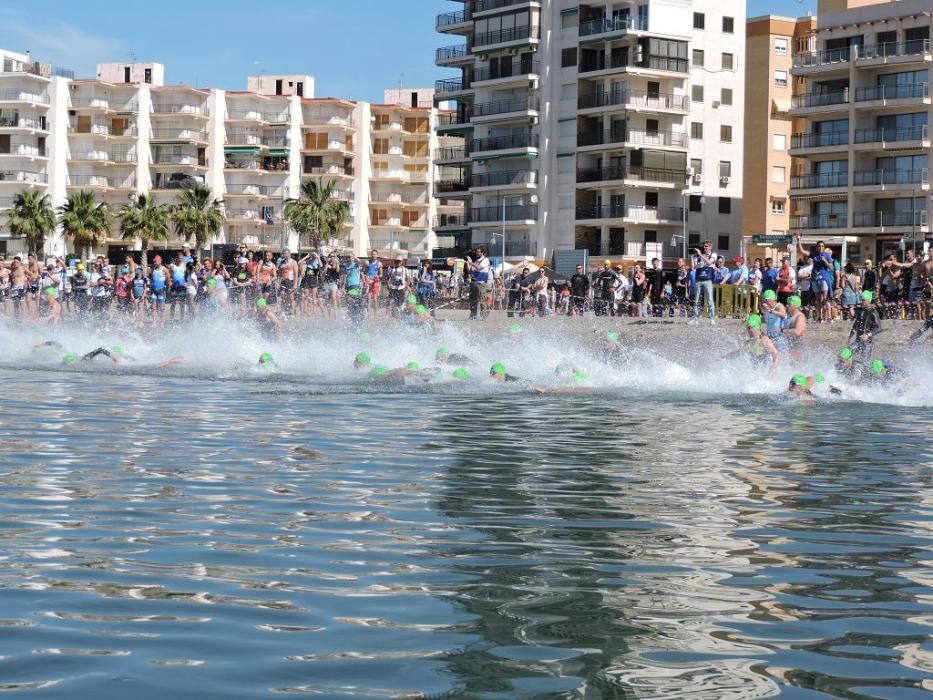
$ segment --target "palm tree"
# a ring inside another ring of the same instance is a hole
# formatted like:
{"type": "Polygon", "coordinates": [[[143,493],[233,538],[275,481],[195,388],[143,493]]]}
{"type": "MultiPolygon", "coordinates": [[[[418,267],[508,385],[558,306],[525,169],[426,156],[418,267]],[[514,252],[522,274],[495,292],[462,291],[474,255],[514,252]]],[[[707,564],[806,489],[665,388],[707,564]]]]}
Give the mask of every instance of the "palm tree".
{"type": "Polygon", "coordinates": [[[221,209],[220,200],[214,199],[209,187],[202,185],[196,185],[179,193],[176,204],[172,208],[172,218],[174,222],[176,232],[182,239],[187,240],[194,238],[196,250],[203,250],[207,243],[219,235],[224,225],[224,215],[221,209]]]}
{"type": "Polygon", "coordinates": [[[318,248],[323,238],[337,235],[350,216],[349,207],[347,202],[335,198],[336,180],[320,183],[312,179],[305,179],[301,185],[299,198],[288,200],[285,205],[284,214],[289,225],[300,234],[308,235],[311,248],[318,248]]]}
{"type": "Polygon", "coordinates": [[[148,268],[148,255],[150,243],[169,240],[171,233],[168,210],[164,206],[156,204],[152,195],[144,194],[139,194],[134,203],[126,205],[122,208],[119,215],[123,240],[131,240],[140,239],[142,247],[142,266],[144,270],[148,268]]]}
{"type": "Polygon", "coordinates": [[[112,219],[111,214],[106,204],[97,202],[95,195],[88,191],[79,191],[69,196],[63,206],[59,208],[59,222],[62,226],[64,235],[71,239],[76,253],[82,258],[86,257],[91,247],[106,240],[112,230],[112,219]]]}
{"type": "Polygon", "coordinates": [[[56,217],[48,195],[43,194],[37,190],[29,189],[15,195],[12,208],[7,213],[8,223],[11,235],[15,237],[25,237],[29,253],[39,253],[44,247],[46,236],[55,230],[56,222],[56,217]]]}

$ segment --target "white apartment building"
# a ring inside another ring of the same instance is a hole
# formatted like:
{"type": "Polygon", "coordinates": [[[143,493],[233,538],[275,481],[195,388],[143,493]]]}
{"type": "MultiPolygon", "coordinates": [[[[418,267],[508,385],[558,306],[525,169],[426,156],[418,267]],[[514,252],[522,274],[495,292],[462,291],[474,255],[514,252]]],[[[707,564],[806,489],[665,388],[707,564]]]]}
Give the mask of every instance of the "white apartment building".
{"type": "Polygon", "coordinates": [[[931,146],[929,127],[933,106],[930,88],[933,57],[931,50],[931,9],[930,0],[824,0],[820,3],[815,32],[804,38],[794,58],[792,73],[798,84],[790,114],[802,120],[803,129],[791,137],[791,153],[800,165],[791,179],[792,229],[800,234],[805,246],[823,238],[845,259],[857,262],[870,258],[875,260],[908,247],[921,249],[930,236],[930,188],[931,146]]]}
{"type": "MultiPolygon", "coordinates": [[[[49,195],[54,207],[61,206],[73,191],[91,191],[115,213],[141,193],[151,193],[159,203],[171,204],[184,187],[205,183],[222,202],[226,220],[223,233],[214,243],[244,243],[254,248],[300,247],[297,234],[289,229],[282,213],[287,200],[298,197],[303,178],[335,183],[335,197],[348,202],[351,214],[343,230],[329,244],[361,254],[374,247],[388,254],[430,255],[437,244],[430,224],[440,215],[462,215],[462,203],[434,199],[430,174],[437,145],[433,127],[436,116],[430,89],[386,90],[386,104],[315,97],[313,75],[266,75],[249,77],[247,92],[164,84],[164,67],[157,63],[100,63],[94,80],[54,75],[50,67],[32,63],[26,55],[0,51],[0,253],[23,253],[25,242],[10,238],[3,210],[12,206],[14,196],[24,188],[40,188],[49,195]]],[[[139,247],[137,241],[124,241],[116,225],[106,251],[116,258],[139,247]]],[[[46,252],[60,254],[67,250],[61,233],[52,236],[46,252]]]]}
{"type": "Polygon", "coordinates": [[[707,236],[722,253],[737,252],[740,244],[744,81],[744,3],[739,0],[715,3],[704,0],[647,0],[643,2],[574,2],[570,0],[465,0],[462,9],[437,16],[436,26],[440,32],[463,35],[466,41],[437,50],[436,64],[460,69],[460,77],[437,82],[436,99],[457,100],[457,109],[439,120],[438,137],[460,136],[439,154],[436,192],[466,200],[467,219],[460,243],[485,244],[498,253],[505,231],[506,257],[526,255],[548,259],[554,250],[587,249],[591,254],[633,260],[659,254],[668,259],[678,256],[684,245],[683,231],[694,245],[707,236]]]}

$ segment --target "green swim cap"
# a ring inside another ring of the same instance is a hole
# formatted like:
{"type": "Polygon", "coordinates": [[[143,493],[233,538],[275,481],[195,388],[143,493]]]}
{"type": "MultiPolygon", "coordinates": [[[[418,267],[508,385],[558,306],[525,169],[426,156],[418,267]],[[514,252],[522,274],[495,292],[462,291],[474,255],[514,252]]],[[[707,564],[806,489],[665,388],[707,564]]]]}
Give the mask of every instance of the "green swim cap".
{"type": "Polygon", "coordinates": [[[874,295],[871,290],[864,290],[861,295],[861,298],[866,301],[871,302],[873,301],[874,295]]]}
{"type": "Polygon", "coordinates": [[[256,304],[257,308],[262,308],[266,307],[268,303],[266,299],[264,298],[260,298],[256,300],[256,304]]]}
{"type": "Polygon", "coordinates": [[[371,362],[371,357],[368,353],[364,352],[359,352],[355,357],[355,362],[360,365],[369,365],[371,362]]]}
{"type": "Polygon", "coordinates": [[[847,347],[840,350],[838,354],[838,357],[843,360],[848,361],[853,359],[853,351],[847,347]]]}
{"type": "Polygon", "coordinates": [[[882,375],[885,370],[885,365],[883,360],[877,359],[870,362],[870,370],[873,374],[878,375],[882,375]]]}
{"type": "Polygon", "coordinates": [[[376,378],[382,377],[387,375],[389,371],[387,367],[378,365],[370,369],[369,376],[376,378]]]}
{"type": "Polygon", "coordinates": [[[506,369],[503,363],[497,362],[491,366],[490,370],[490,374],[493,374],[502,376],[506,376],[506,369]]]}
{"type": "Polygon", "coordinates": [[[411,361],[406,364],[406,369],[412,371],[419,371],[420,367],[417,362],[411,361]]]}
{"type": "Polygon", "coordinates": [[[69,353],[64,356],[62,360],[63,364],[68,365],[78,362],[79,358],[77,354],[69,353]]]}
{"type": "Polygon", "coordinates": [[[422,304],[418,304],[415,308],[415,312],[418,314],[427,314],[428,312],[427,308],[423,305],[422,304]]]}
{"type": "Polygon", "coordinates": [[[354,297],[358,297],[361,296],[362,291],[358,288],[352,288],[347,292],[348,296],[354,297]]]}
{"type": "Polygon", "coordinates": [[[796,374],[791,378],[791,383],[797,386],[804,388],[808,388],[808,382],[806,376],[801,374],[796,374]]]}
{"type": "Polygon", "coordinates": [[[110,352],[114,355],[121,356],[125,353],[122,347],[118,345],[116,345],[111,348],[110,352]]]}
{"type": "Polygon", "coordinates": [[[787,301],[788,305],[793,306],[800,308],[802,305],[802,301],[801,297],[796,295],[791,295],[787,301]]]}
{"type": "Polygon", "coordinates": [[[214,277],[210,278],[206,281],[206,286],[211,287],[216,287],[217,285],[217,281],[214,277]]]}
{"type": "Polygon", "coordinates": [[[588,381],[588,374],[584,371],[581,370],[574,372],[572,379],[573,383],[582,383],[588,381]]]}
{"type": "Polygon", "coordinates": [[[443,347],[439,347],[436,351],[435,355],[436,359],[439,359],[444,356],[449,355],[449,351],[445,348],[443,347]]]}
{"type": "Polygon", "coordinates": [[[606,338],[609,342],[618,343],[621,337],[620,333],[616,331],[608,331],[606,334],[606,338]]]}
{"type": "Polygon", "coordinates": [[[509,331],[514,334],[519,333],[523,330],[520,324],[515,323],[510,326],[509,331]]]}
{"type": "Polygon", "coordinates": [[[407,295],[406,302],[409,304],[415,304],[417,303],[417,299],[416,295],[412,294],[408,294],[410,295],[407,295]]]}
{"type": "Polygon", "coordinates": [[[269,363],[273,362],[273,358],[271,354],[267,352],[262,352],[259,358],[259,363],[269,363]]]}
{"type": "Polygon", "coordinates": [[[45,294],[51,298],[57,298],[58,295],[56,287],[50,286],[45,289],[45,294]]]}
{"type": "Polygon", "coordinates": [[[746,327],[754,329],[760,329],[762,326],[762,317],[758,314],[750,314],[746,321],[746,327]]]}
{"type": "Polygon", "coordinates": [[[452,376],[457,379],[464,380],[469,379],[470,377],[469,373],[466,369],[461,367],[462,368],[458,368],[452,372],[452,376]]]}
{"type": "Polygon", "coordinates": [[[815,383],[824,383],[826,380],[824,375],[819,373],[816,374],[812,376],[815,383]]]}
{"type": "Polygon", "coordinates": [[[762,299],[766,301],[773,301],[777,299],[777,296],[775,291],[771,289],[767,289],[762,294],[762,299]]]}

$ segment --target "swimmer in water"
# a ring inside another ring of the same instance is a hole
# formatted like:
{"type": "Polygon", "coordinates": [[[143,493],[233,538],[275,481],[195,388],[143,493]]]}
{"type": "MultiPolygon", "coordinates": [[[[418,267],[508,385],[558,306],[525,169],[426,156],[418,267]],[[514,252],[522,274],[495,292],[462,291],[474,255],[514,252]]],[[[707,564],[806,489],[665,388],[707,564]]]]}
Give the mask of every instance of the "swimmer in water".
{"type": "Polygon", "coordinates": [[[581,369],[571,368],[569,371],[564,368],[568,367],[564,362],[556,368],[555,372],[559,375],[566,376],[569,374],[570,385],[566,386],[551,388],[536,387],[534,391],[539,394],[550,393],[579,393],[584,390],[589,381],[588,375],[586,371],[581,369]]]}
{"type": "Polygon", "coordinates": [[[269,370],[278,369],[279,367],[271,354],[267,352],[263,352],[259,357],[257,367],[262,370],[269,370]]]}
{"type": "Polygon", "coordinates": [[[886,360],[879,359],[875,359],[870,362],[868,367],[869,372],[866,378],[870,384],[881,385],[892,385],[901,382],[904,378],[906,374],[902,370],[886,360]]]}
{"type": "Polygon", "coordinates": [[[519,378],[508,374],[503,363],[499,362],[495,362],[490,368],[489,375],[495,382],[499,383],[516,382],[521,380],[519,378]]]}
{"type": "Polygon", "coordinates": [[[353,366],[355,370],[364,369],[370,367],[372,360],[371,356],[366,352],[359,352],[355,357],[353,362],[353,366]]]}
{"type": "Polygon", "coordinates": [[[790,380],[787,391],[789,395],[795,398],[801,398],[810,399],[814,398],[812,391],[814,383],[813,377],[808,377],[801,374],[796,374],[790,380]]]}
{"type": "Polygon", "coordinates": [[[779,354],[773,343],[767,342],[762,333],[762,317],[757,314],[750,314],[745,321],[746,335],[742,348],[726,355],[727,358],[735,357],[745,354],[751,359],[753,364],[757,366],[768,364],[774,367],[779,360],[779,354]]]}
{"type": "Polygon", "coordinates": [[[278,339],[281,337],[283,329],[283,323],[268,306],[268,301],[263,297],[256,299],[256,316],[260,329],[264,336],[269,338],[278,339]]]}
{"type": "Polygon", "coordinates": [[[460,354],[452,353],[446,348],[440,347],[436,350],[435,357],[436,361],[444,364],[459,365],[468,365],[475,364],[470,357],[460,354]]]}
{"type": "Polygon", "coordinates": [[[848,381],[852,383],[859,383],[865,375],[866,369],[864,365],[856,360],[853,352],[850,348],[846,347],[839,351],[835,367],[837,372],[848,381]]]}
{"type": "Polygon", "coordinates": [[[80,362],[92,361],[98,357],[104,356],[110,359],[115,363],[120,363],[120,358],[102,347],[98,347],[82,356],[72,353],[66,354],[62,359],[62,364],[67,365],[71,365],[80,362]]]}

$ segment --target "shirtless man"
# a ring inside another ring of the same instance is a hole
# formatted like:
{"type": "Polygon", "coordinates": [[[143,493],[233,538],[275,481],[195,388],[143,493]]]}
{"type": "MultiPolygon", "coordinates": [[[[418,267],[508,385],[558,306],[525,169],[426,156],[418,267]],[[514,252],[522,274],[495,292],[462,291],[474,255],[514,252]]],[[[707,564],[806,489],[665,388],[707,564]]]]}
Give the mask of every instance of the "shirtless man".
{"type": "Polygon", "coordinates": [[[299,267],[296,261],[292,257],[289,249],[285,248],[282,254],[282,258],[279,264],[279,275],[281,279],[280,287],[281,291],[283,311],[291,313],[294,308],[294,302],[297,289],[297,283],[299,276],[299,267]]]}
{"type": "Polygon", "coordinates": [[[28,281],[26,300],[30,314],[37,318],[39,310],[39,302],[40,286],[39,282],[41,277],[42,269],[35,254],[31,253],[27,257],[26,273],[28,281]]]}
{"type": "Polygon", "coordinates": [[[261,298],[265,299],[268,303],[275,303],[276,298],[275,293],[275,284],[277,277],[277,269],[273,259],[273,255],[271,251],[266,251],[265,258],[257,271],[257,279],[261,298]]]}
{"type": "Polygon", "coordinates": [[[10,272],[6,265],[5,260],[0,256],[0,308],[5,312],[7,307],[7,303],[9,299],[11,281],[10,272]]]}
{"type": "Polygon", "coordinates": [[[23,303],[26,299],[28,283],[28,277],[25,266],[22,263],[21,258],[17,256],[13,260],[10,270],[11,284],[10,298],[12,302],[14,316],[17,320],[21,317],[23,303]]]}

